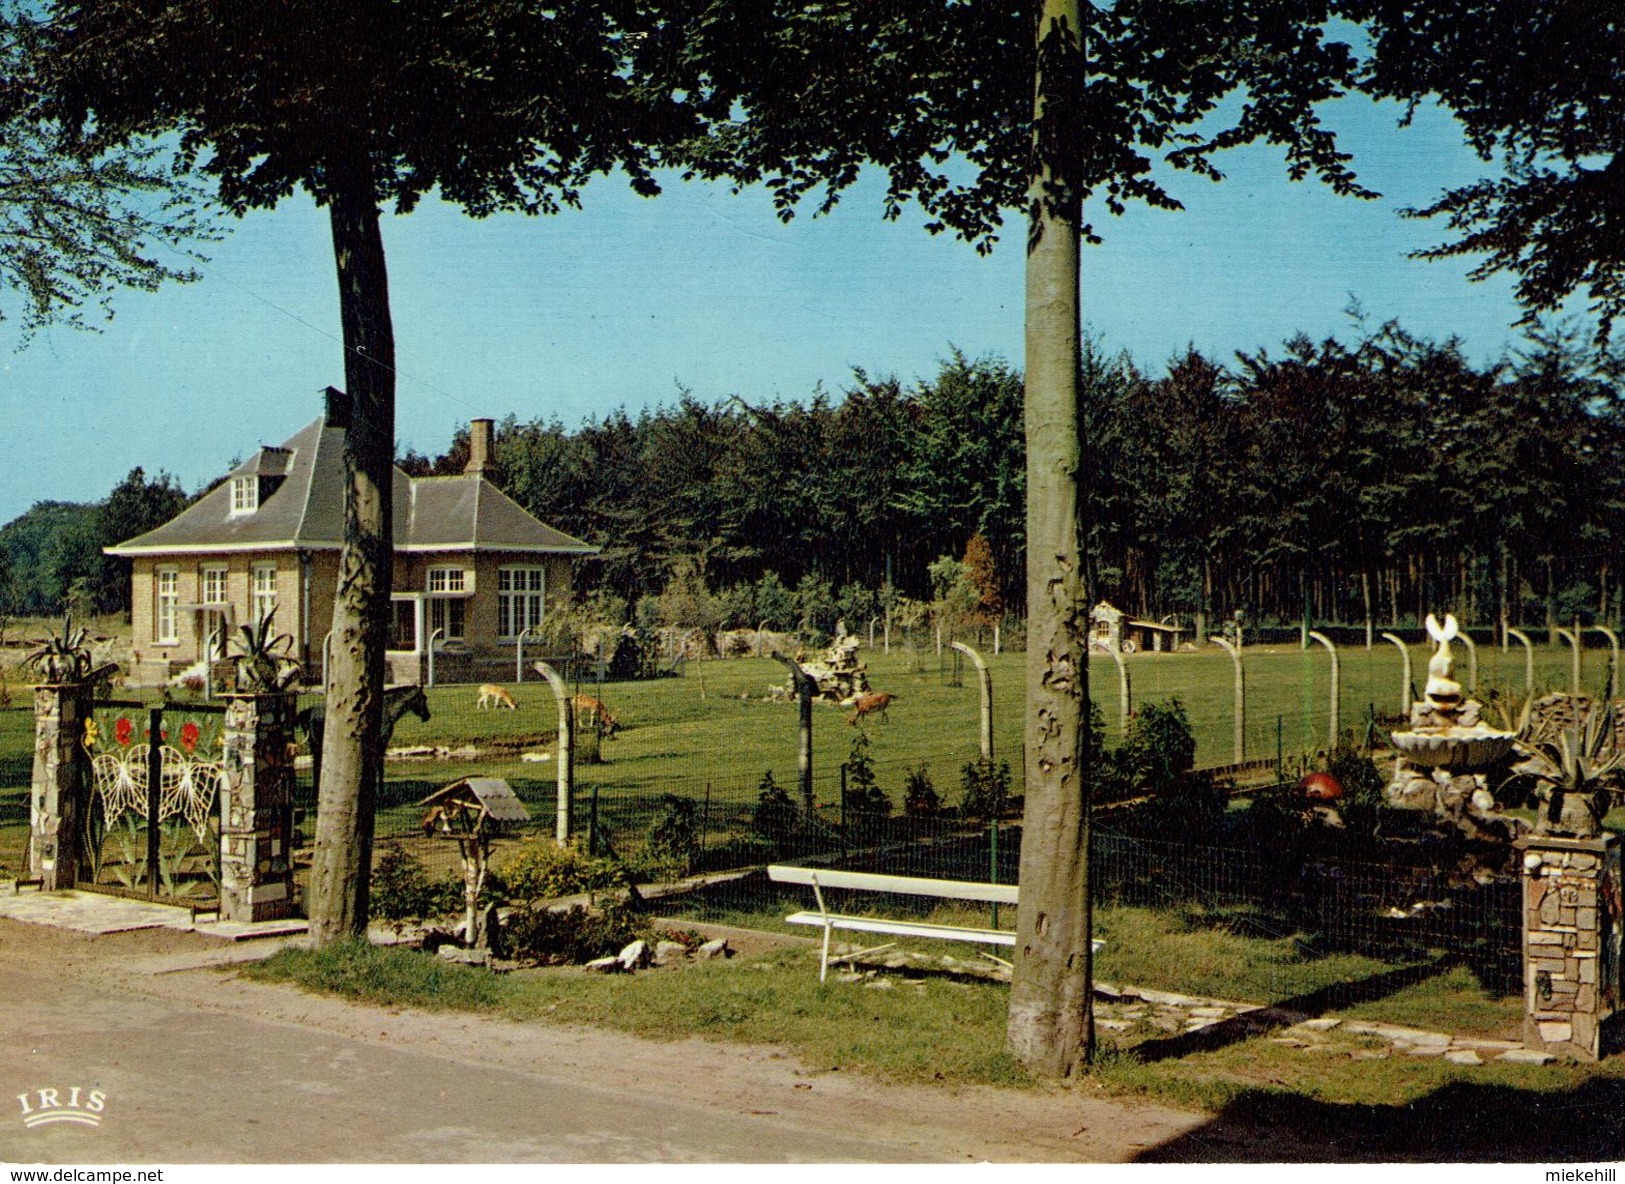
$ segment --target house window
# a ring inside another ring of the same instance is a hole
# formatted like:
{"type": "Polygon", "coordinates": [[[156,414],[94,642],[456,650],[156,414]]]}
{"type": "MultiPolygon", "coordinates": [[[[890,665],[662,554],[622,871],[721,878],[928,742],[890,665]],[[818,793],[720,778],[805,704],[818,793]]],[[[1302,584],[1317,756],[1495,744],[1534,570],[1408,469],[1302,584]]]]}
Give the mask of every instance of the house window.
{"type": "Polygon", "coordinates": [[[468,591],[465,569],[453,567],[430,567],[427,572],[427,590],[430,594],[461,595],[468,591]]]}
{"type": "Polygon", "coordinates": [[[544,568],[538,567],[505,567],[498,570],[498,633],[501,638],[514,639],[527,628],[535,631],[541,626],[544,613],[544,568]]]}
{"type": "Polygon", "coordinates": [[[255,564],[252,570],[252,603],[253,617],[256,624],[276,609],[278,600],[277,591],[277,566],[273,563],[255,564]]]}
{"type": "Polygon", "coordinates": [[[431,631],[440,630],[440,641],[462,641],[465,636],[465,600],[461,598],[437,598],[429,600],[429,627],[431,631]]]}
{"type": "Polygon", "coordinates": [[[225,604],[227,600],[227,569],[224,565],[206,567],[201,570],[201,589],[200,602],[204,604],[225,604]]]}
{"type": "Polygon", "coordinates": [[[232,479],[232,500],[231,511],[232,515],[250,513],[258,508],[259,498],[258,479],[254,476],[240,476],[232,479]]]}
{"type": "Polygon", "coordinates": [[[155,598],[154,641],[161,643],[177,643],[179,639],[177,625],[179,597],[178,569],[158,569],[155,573],[155,598]]]}

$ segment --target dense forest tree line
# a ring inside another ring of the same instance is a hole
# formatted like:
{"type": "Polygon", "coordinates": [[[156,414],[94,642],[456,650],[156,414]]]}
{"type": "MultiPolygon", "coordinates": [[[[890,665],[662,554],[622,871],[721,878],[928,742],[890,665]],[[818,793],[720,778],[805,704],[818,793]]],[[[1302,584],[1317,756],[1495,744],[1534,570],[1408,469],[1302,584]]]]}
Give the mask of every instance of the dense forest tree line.
{"type": "Polygon", "coordinates": [[[42,501],[0,529],[0,616],[43,616],[68,611],[81,615],[128,611],[130,603],[130,561],[103,555],[102,549],[153,529],[181,511],[191,500],[173,476],[163,471],[150,480],[142,467],[135,467],[101,502],[81,503],[42,501]]]}
{"type": "MultiPolygon", "coordinates": [[[[1240,611],[1250,623],[1406,621],[1443,608],[1481,624],[1619,620],[1625,589],[1614,543],[1625,523],[1625,410],[1613,364],[1554,330],[1531,333],[1524,349],[1490,365],[1473,365],[1455,343],[1422,340],[1389,323],[1347,342],[1301,338],[1221,364],[1191,350],[1154,374],[1096,347],[1086,353],[1083,387],[1094,594],[1138,615],[1205,615],[1211,627],[1240,611]]],[[[604,547],[581,581],[627,607],[675,588],[716,594],[711,625],[831,628],[838,614],[858,623],[881,609],[883,588],[918,601],[950,602],[953,592],[937,560],[974,553],[989,604],[1021,605],[1023,581],[1021,375],[1002,361],[951,353],[933,378],[910,386],[858,372],[844,394],[757,406],[737,397],[710,406],[691,396],[633,415],[619,409],[571,430],[555,421],[507,419],[497,426],[496,455],[502,486],[537,517],[604,547]]],[[[102,556],[99,548],[150,529],[188,504],[174,477],[134,469],[101,503],[41,503],[0,530],[0,611],[26,615],[128,608],[127,563],[102,556]]],[[[463,433],[438,457],[406,452],[401,467],[416,473],[460,471],[468,452],[463,433]]]]}
{"type": "MultiPolygon", "coordinates": [[[[1191,349],[1156,375],[1093,347],[1082,375],[1093,592],[1138,615],[1204,617],[1209,627],[1240,612],[1250,624],[1298,622],[1398,623],[1445,608],[1476,624],[1618,620],[1623,586],[1613,544],[1625,522],[1625,421],[1614,363],[1555,330],[1536,329],[1517,353],[1475,366],[1454,342],[1428,342],[1390,323],[1345,341],[1301,338],[1221,364],[1191,349]]],[[[741,589],[790,590],[815,585],[876,590],[888,584],[910,598],[935,599],[930,564],[985,539],[1002,603],[1021,604],[1023,448],[1019,423],[1020,375],[999,361],[952,354],[934,379],[910,387],[858,373],[844,397],[757,408],[737,398],[709,406],[689,396],[633,417],[619,410],[570,432],[556,422],[505,420],[495,444],[505,488],[534,514],[606,548],[584,582],[632,605],[697,564],[735,626],[807,611],[789,594],[766,614],[741,589]]],[[[404,459],[416,472],[458,471],[467,453],[461,437],[444,457],[404,459]]]]}

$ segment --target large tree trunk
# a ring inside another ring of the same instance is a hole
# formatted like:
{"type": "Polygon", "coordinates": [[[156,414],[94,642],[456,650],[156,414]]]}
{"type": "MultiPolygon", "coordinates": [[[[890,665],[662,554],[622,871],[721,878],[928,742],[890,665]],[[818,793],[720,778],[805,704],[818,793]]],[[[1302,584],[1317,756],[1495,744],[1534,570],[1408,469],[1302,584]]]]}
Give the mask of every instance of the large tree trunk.
{"type": "Polygon", "coordinates": [[[318,945],[366,933],[376,791],[382,776],[383,698],[389,598],[392,585],[392,482],[394,439],[394,343],[379,213],[370,170],[360,167],[337,182],[330,197],[330,218],[338,280],[350,415],[344,450],[346,477],[344,539],[334,605],[315,847],[311,874],[310,933],[318,945]]]}
{"type": "Polygon", "coordinates": [[[1082,112],[1056,109],[1056,97],[1081,95],[1083,76],[1078,0],[1046,0],[1039,28],[1039,65],[1035,99],[1037,123],[1026,290],[1025,436],[1027,449],[1028,631],[1026,676],[1025,795],[1020,868],[1021,896],[1007,1030],[1008,1048],[1031,1071],[1056,1078],[1076,1074],[1093,1052],[1091,924],[1087,851],[1089,795],[1086,710],[1088,700],[1079,490],[1080,439],[1077,397],[1080,359],[1079,262],[1081,200],[1061,148],[1067,138],[1058,131],[1082,112]]]}

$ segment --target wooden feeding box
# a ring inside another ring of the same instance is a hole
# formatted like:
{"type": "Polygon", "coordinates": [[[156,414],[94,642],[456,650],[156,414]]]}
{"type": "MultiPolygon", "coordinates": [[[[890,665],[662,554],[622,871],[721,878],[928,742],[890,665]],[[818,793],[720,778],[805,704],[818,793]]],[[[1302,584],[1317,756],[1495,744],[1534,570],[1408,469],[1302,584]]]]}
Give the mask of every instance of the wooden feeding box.
{"type": "Polygon", "coordinates": [[[491,939],[479,910],[479,899],[487,878],[491,838],[504,829],[530,820],[528,811],[505,780],[497,778],[462,778],[426,797],[418,804],[427,808],[423,821],[424,833],[458,840],[462,862],[465,894],[465,941],[470,948],[485,948],[491,939]]]}
{"type": "Polygon", "coordinates": [[[529,812],[503,778],[463,778],[431,794],[418,804],[428,809],[423,820],[424,833],[459,839],[475,835],[491,835],[511,826],[529,821],[529,812]]]}

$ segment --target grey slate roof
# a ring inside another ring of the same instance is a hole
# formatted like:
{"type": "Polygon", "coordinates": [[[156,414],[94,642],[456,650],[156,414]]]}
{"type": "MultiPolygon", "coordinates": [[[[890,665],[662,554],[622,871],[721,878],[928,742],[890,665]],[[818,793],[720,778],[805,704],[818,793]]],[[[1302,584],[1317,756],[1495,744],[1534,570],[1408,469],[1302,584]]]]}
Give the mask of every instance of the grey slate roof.
{"type": "MultiPolygon", "coordinates": [[[[330,427],[321,416],[277,448],[262,448],[228,476],[283,477],[252,512],[232,515],[231,480],[225,481],[167,523],[147,533],[105,549],[108,554],[123,556],[167,553],[337,549],[343,544],[344,430],[330,427]]],[[[480,475],[412,478],[396,468],[393,485],[394,537],[397,551],[434,551],[477,550],[593,555],[600,549],[541,523],[480,475]]]]}

